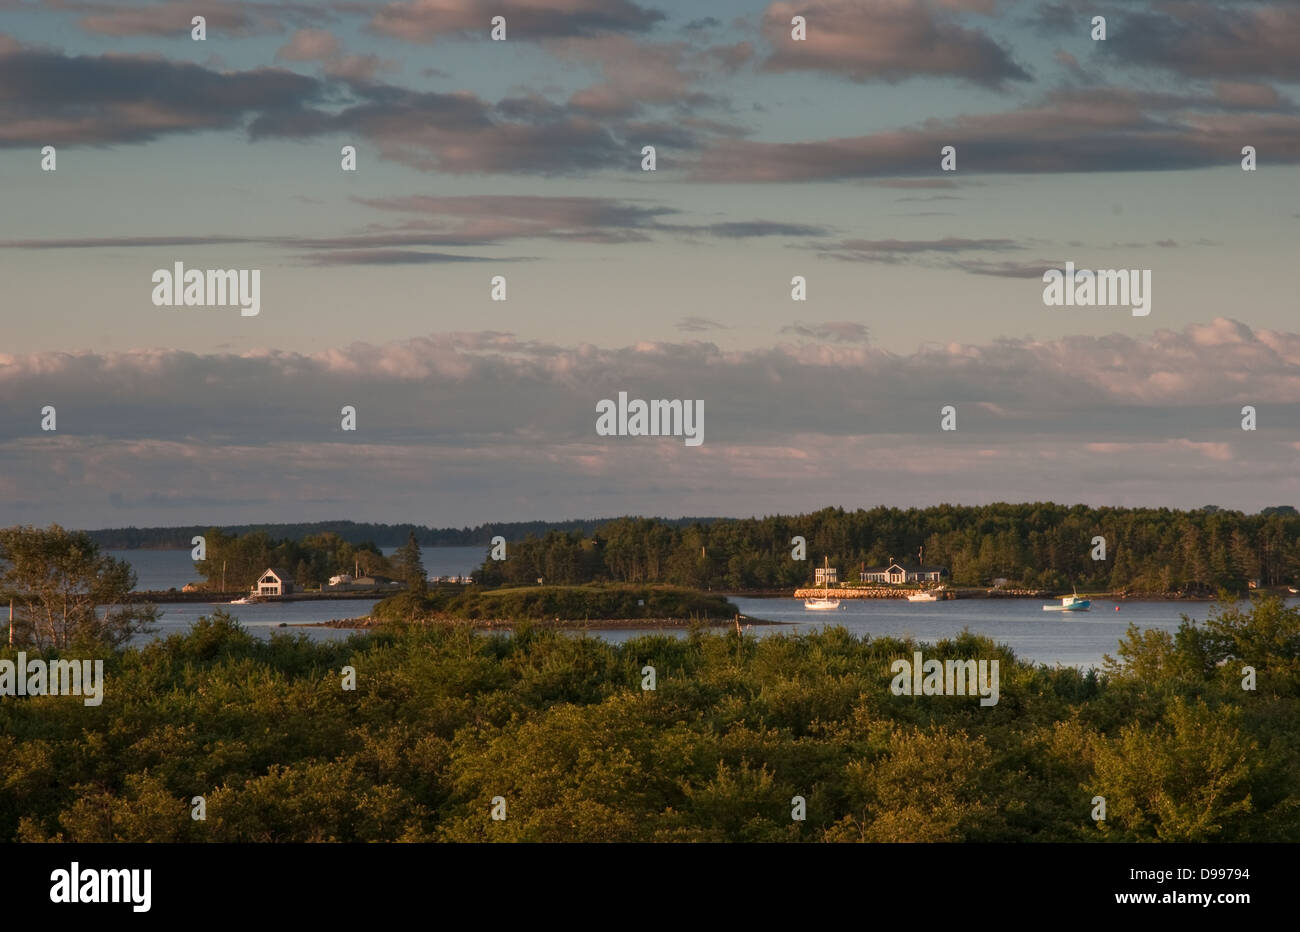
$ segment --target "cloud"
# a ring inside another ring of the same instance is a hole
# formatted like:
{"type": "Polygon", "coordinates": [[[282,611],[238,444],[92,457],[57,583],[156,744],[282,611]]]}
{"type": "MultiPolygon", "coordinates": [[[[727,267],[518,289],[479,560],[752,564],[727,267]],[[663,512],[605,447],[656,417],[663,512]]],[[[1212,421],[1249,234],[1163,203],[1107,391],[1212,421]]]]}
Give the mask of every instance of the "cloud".
{"type": "Polygon", "coordinates": [[[276,52],[277,60],[304,62],[314,61],[322,64],[327,75],[359,82],[373,81],[377,73],[398,70],[397,62],[381,58],[375,54],[358,55],[346,54],[337,38],[329,31],[317,29],[300,29],[293,34],[288,42],[276,52]]]}
{"type": "Polygon", "coordinates": [[[1257,110],[1282,109],[1287,105],[1282,99],[1275,88],[1268,84],[1245,82],[1227,82],[1221,81],[1214,84],[1215,97],[1229,107],[1239,107],[1257,110]]]}
{"type": "Polygon", "coordinates": [[[1227,4],[1191,2],[1162,4],[1130,13],[1109,30],[1107,41],[1098,44],[1105,55],[1133,65],[1167,69],[1185,76],[1226,78],[1243,77],[1268,77],[1288,81],[1300,80],[1300,8],[1293,3],[1227,4]]]}
{"type": "Polygon", "coordinates": [[[293,34],[288,42],[277,51],[275,58],[292,61],[309,61],[322,60],[338,54],[341,50],[341,43],[333,34],[325,30],[315,29],[300,29],[293,34]]]}
{"type": "Polygon", "coordinates": [[[1012,60],[1008,52],[984,33],[947,20],[924,0],[879,0],[869,5],[851,0],[812,0],[803,3],[773,2],[763,14],[762,31],[775,52],[762,65],[768,71],[810,70],[831,73],[860,83],[875,80],[894,82],[921,75],[960,78],[977,84],[996,87],[1009,80],[1028,81],[1031,76],[1012,60]],[[802,14],[808,22],[806,40],[791,39],[791,18],[802,14]]]}
{"type": "Polygon", "coordinates": [[[117,37],[132,36],[152,36],[190,39],[193,16],[204,15],[208,37],[220,36],[245,37],[282,31],[286,24],[319,21],[329,16],[329,10],[322,5],[291,2],[261,3],[238,0],[205,0],[200,7],[183,0],[167,0],[142,4],[87,2],[75,0],[59,0],[48,5],[63,10],[83,13],[78,23],[84,31],[92,34],[117,37]]]}
{"type": "Polygon", "coordinates": [[[1113,88],[1055,90],[1038,102],[1016,110],[929,120],[918,127],[884,131],[864,136],[802,142],[774,142],[724,138],[711,144],[688,167],[694,181],[787,182],[907,175],[935,169],[941,147],[955,144],[962,171],[978,173],[1038,173],[1175,170],[1230,164],[1243,138],[1270,154],[1270,159],[1281,164],[1300,163],[1300,114],[1269,112],[1224,112],[1224,101],[1211,97],[1146,93],[1113,88]]]}
{"type": "Polygon", "coordinates": [[[143,55],[72,56],[24,48],[0,50],[0,147],[148,142],[165,135],[247,127],[250,139],[305,139],[327,134],[344,134],[370,142],[379,156],[426,172],[560,175],[638,167],[640,154],[629,138],[654,138],[665,150],[686,151],[697,147],[703,135],[735,130],[716,123],[603,121],[538,96],[505,98],[492,104],[468,92],[422,93],[368,80],[388,63],[373,57],[334,54],[318,35],[287,43],[287,56],[324,55],[325,71],[337,80],[323,81],[274,67],[228,73],[143,55]]]}
{"type": "Polygon", "coordinates": [[[1300,334],[1261,330],[1224,318],[1143,338],[1118,334],[1047,341],[1001,339],[986,345],[934,344],[901,356],[869,346],[863,323],[794,324],[789,332],[807,339],[747,351],[725,351],[709,342],[643,343],[625,347],[561,346],[493,332],[433,335],[381,345],[356,343],[310,354],[267,350],[204,355],[169,349],[0,355],[0,455],[6,463],[0,522],[61,520],[83,526],[111,513],[110,494],[141,504],[132,522],[234,521],[255,513],[260,520],[344,517],[401,520],[437,512],[452,524],[513,515],[710,512],[791,511],[828,504],[1055,499],[1193,505],[1206,500],[1258,505],[1300,491],[1291,443],[1300,425],[1300,334]],[[598,438],[594,432],[595,403],[623,391],[635,397],[704,399],[705,445],[692,450],[673,439],[598,438]],[[1239,427],[1241,404],[1256,404],[1268,429],[1246,436],[1239,427]],[[948,403],[958,408],[959,431],[940,434],[938,411],[948,403]],[[58,406],[59,432],[41,432],[38,413],[44,403],[58,406]],[[345,403],[357,407],[358,431],[342,432],[338,413],[345,403]]]}
{"type": "MultiPolygon", "coordinates": [[[[379,156],[419,170],[454,174],[499,173],[563,175],[627,165],[631,171],[638,166],[640,152],[605,125],[538,97],[508,98],[493,104],[467,92],[446,93],[416,92],[388,85],[355,83],[350,86],[356,101],[339,109],[313,109],[254,121],[249,129],[253,139],[281,138],[304,139],[326,134],[357,134],[376,145],[379,156]]],[[[692,133],[677,132],[677,145],[691,144],[692,133]]]]}
{"type": "Polygon", "coordinates": [[[822,226],[785,222],[757,220],[753,221],[726,222],[695,226],[677,226],[672,229],[694,233],[704,233],[724,238],[736,239],[769,236],[804,237],[815,237],[828,235],[830,229],[822,226]]]}
{"type": "Polygon", "coordinates": [[[855,322],[829,321],[813,324],[798,322],[783,327],[780,332],[784,334],[790,334],[818,341],[837,343],[869,343],[869,329],[864,325],[855,322]]]}
{"type": "Polygon", "coordinates": [[[359,265],[377,265],[381,266],[439,264],[470,262],[496,262],[519,261],[519,258],[501,257],[483,257],[404,250],[391,250],[372,249],[368,250],[341,250],[309,254],[302,257],[305,261],[318,266],[359,265]]]}
{"type": "Polygon", "coordinates": [[[696,316],[688,316],[680,319],[675,326],[678,330],[686,332],[702,332],[721,329],[729,329],[726,325],[708,318],[696,316]]]}
{"type": "Polygon", "coordinates": [[[0,240],[0,249],[36,249],[146,248],[244,244],[335,254],[308,259],[319,265],[358,263],[391,264],[450,261],[476,261],[472,258],[398,251],[402,249],[489,246],[519,240],[545,240],[616,245],[649,241],[654,235],[693,238],[701,236],[736,239],[770,236],[813,237],[828,235],[827,227],[767,220],[730,221],[691,225],[666,221],[682,212],[676,208],[621,199],[576,196],[496,195],[354,197],[354,202],[383,213],[400,215],[402,219],[393,225],[368,224],[364,232],[321,236],[135,235],[0,240]]]}
{"type": "Polygon", "coordinates": [[[1013,278],[1025,278],[1041,280],[1045,271],[1054,268],[1063,268],[1063,261],[1040,259],[1032,262],[1018,261],[989,261],[966,259],[955,259],[946,263],[947,267],[977,275],[1013,278]]]}
{"type": "Polygon", "coordinates": [[[141,55],[68,56],[50,51],[11,48],[0,52],[0,148],[50,144],[101,144],[146,142],[168,134],[233,128],[252,116],[266,116],[272,121],[322,97],[323,87],[317,80],[280,69],[265,68],[235,73],[220,73],[197,66],[141,55]]]}
{"type": "Polygon", "coordinates": [[[555,37],[595,35],[612,32],[645,32],[666,18],[664,14],[625,0],[567,0],[559,4],[541,4],[524,0],[403,0],[384,4],[370,19],[368,28],[377,34],[413,42],[427,42],[439,37],[460,34],[479,35],[487,40],[492,16],[502,16],[506,19],[508,41],[525,41],[555,37]]]}
{"type": "Polygon", "coordinates": [[[895,239],[879,240],[851,239],[820,247],[840,253],[855,254],[864,259],[921,253],[950,253],[970,251],[999,251],[1014,250],[1022,248],[1016,241],[1003,238],[990,238],[976,239],[957,237],[946,237],[935,240],[899,240],[895,239]]]}

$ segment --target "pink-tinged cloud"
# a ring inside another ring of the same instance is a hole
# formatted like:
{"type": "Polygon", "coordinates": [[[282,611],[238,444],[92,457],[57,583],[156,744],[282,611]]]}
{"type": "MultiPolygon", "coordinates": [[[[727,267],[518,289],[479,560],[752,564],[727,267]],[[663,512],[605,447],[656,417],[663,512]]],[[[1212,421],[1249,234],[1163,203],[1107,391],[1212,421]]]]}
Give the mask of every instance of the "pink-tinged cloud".
{"type": "Polygon", "coordinates": [[[323,90],[320,81],[275,67],[228,74],[148,55],[73,56],[22,46],[0,50],[0,148],[53,144],[104,144],[145,142],[167,134],[236,127],[252,115],[293,111],[318,98],[323,90]]]}
{"type": "Polygon", "coordinates": [[[1284,103],[1275,88],[1267,84],[1244,82],[1215,82],[1214,89],[1215,97],[1229,106],[1253,109],[1269,109],[1279,107],[1284,103]]]}
{"type": "Polygon", "coordinates": [[[607,35],[595,37],[551,39],[543,46],[561,61],[591,66],[600,70],[602,81],[573,93],[569,106],[590,113],[608,116],[633,115],[648,106],[667,105],[696,107],[715,102],[706,89],[719,72],[732,72],[746,63],[754,54],[752,45],[745,42],[699,49],[684,41],[648,42],[625,35],[607,35]]]}
{"type": "Polygon", "coordinates": [[[1012,60],[1009,52],[982,31],[955,24],[927,0],[877,0],[868,4],[854,0],[812,0],[802,3],[773,2],[763,14],[762,31],[774,51],[763,65],[769,71],[817,70],[862,82],[876,80],[894,82],[921,75],[951,77],[995,87],[1009,80],[1029,80],[1029,74],[1012,60]],[[807,39],[792,39],[792,20],[798,14],[807,21],[807,39]]]}
{"type": "Polygon", "coordinates": [[[1122,335],[933,346],[901,356],[858,343],[796,340],[762,349],[727,352],[708,342],[640,343],[628,347],[561,346],[496,332],[443,334],[378,345],[356,343],[310,354],[269,350],[213,355],[166,351],[0,354],[0,453],[8,480],[0,520],[112,525],[349,517],[442,524],[561,514],[791,512],[828,504],[914,503],[1051,500],[1182,506],[1211,502],[1254,508],[1300,496],[1294,461],[1300,418],[1300,333],[1255,330],[1222,319],[1141,339],[1122,335]],[[594,433],[595,403],[621,391],[643,398],[703,399],[705,445],[687,449],[678,438],[599,437],[594,433]],[[940,410],[949,403],[958,408],[958,432],[939,431],[940,410]],[[1240,431],[1240,406],[1258,406],[1260,430],[1240,431]],[[58,434],[40,431],[40,407],[57,405],[58,434]],[[359,412],[356,434],[340,430],[340,408],[349,403],[359,412]]]}
{"type": "Polygon", "coordinates": [[[1017,173],[1172,170],[1234,164],[1240,157],[1241,140],[1246,138],[1280,164],[1300,163],[1300,116],[1294,113],[1223,112],[1222,103],[1212,98],[1149,95],[1110,88],[1055,91],[1042,101],[1018,110],[927,121],[918,127],[884,131],[871,135],[805,142],[766,142],[728,138],[712,145],[690,164],[690,175],[696,181],[785,182],[938,173],[941,148],[954,145],[960,170],[969,173],[1017,173]]]}
{"type": "Polygon", "coordinates": [[[610,32],[645,32],[665,17],[662,13],[627,0],[400,0],[382,5],[369,21],[369,29],[378,34],[414,42],[426,42],[439,37],[460,34],[489,36],[493,16],[506,18],[507,41],[531,41],[543,38],[594,35],[610,32]]]}
{"type": "Polygon", "coordinates": [[[372,54],[358,55],[345,53],[338,39],[329,31],[317,29],[300,29],[293,34],[288,42],[276,52],[277,60],[301,62],[318,62],[322,64],[327,75],[350,81],[372,81],[378,73],[398,70],[398,63],[372,54]]]}
{"type": "Polygon", "coordinates": [[[339,53],[341,45],[338,39],[329,31],[318,29],[301,29],[294,32],[289,41],[276,52],[277,59],[292,61],[312,61],[323,60],[339,53]]]}
{"type": "Polygon", "coordinates": [[[1129,64],[1168,69],[1184,75],[1208,78],[1269,77],[1290,82],[1300,79],[1300,7],[1290,0],[1268,3],[1167,2],[1126,12],[1113,26],[1100,52],[1129,64]]]}
{"type": "Polygon", "coordinates": [[[328,8],[307,2],[256,3],[239,0],[205,0],[198,4],[180,0],[147,3],[89,2],[82,0],[59,0],[51,5],[60,9],[80,12],[79,26],[86,32],[106,36],[147,36],[170,37],[190,41],[193,16],[204,16],[208,38],[219,36],[243,37],[284,31],[285,24],[319,21],[329,16],[328,8]]]}

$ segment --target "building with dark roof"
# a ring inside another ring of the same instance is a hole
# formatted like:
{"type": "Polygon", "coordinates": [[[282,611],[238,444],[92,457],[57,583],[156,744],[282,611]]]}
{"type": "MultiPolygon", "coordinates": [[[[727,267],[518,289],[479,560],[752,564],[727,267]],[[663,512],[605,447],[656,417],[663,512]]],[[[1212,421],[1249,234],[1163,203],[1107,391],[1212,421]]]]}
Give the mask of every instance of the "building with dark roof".
{"type": "Polygon", "coordinates": [[[945,567],[934,565],[911,564],[907,565],[893,562],[889,566],[861,571],[860,578],[862,582],[889,584],[901,584],[915,582],[939,582],[948,572],[945,567]]]}

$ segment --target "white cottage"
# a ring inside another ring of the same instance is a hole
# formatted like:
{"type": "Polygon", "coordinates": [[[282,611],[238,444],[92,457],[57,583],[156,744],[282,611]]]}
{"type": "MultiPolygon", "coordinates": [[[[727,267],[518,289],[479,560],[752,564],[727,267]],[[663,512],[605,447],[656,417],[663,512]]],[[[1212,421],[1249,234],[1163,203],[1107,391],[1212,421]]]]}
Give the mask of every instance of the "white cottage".
{"type": "Polygon", "coordinates": [[[292,594],[294,588],[293,575],[279,568],[268,568],[259,578],[253,588],[253,594],[259,596],[280,596],[292,594]]]}

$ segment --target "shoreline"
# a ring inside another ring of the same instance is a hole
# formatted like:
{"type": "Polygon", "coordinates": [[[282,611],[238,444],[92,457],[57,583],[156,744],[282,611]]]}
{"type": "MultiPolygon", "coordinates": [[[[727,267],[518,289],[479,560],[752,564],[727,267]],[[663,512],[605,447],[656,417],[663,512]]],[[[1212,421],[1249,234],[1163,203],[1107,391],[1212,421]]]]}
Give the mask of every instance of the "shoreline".
{"type": "MultiPolygon", "coordinates": [[[[909,595],[925,590],[915,589],[846,588],[835,589],[804,588],[795,590],[793,595],[730,593],[725,595],[746,598],[775,598],[800,599],[818,597],[845,599],[904,599],[909,595]]],[[[976,599],[997,600],[1055,600],[1072,593],[1053,590],[1016,590],[956,589],[949,588],[943,601],[976,599]]],[[[1078,597],[1102,601],[1125,602],[1218,602],[1218,594],[1090,592],[1078,593],[1078,597]]],[[[1272,593],[1285,599],[1297,597],[1294,593],[1261,589],[1235,595],[1240,601],[1248,598],[1250,593],[1272,593]]]]}
{"type": "MultiPolygon", "coordinates": [[[[611,629],[665,628],[686,629],[699,620],[687,618],[550,619],[481,619],[434,618],[415,622],[395,622],[399,624],[411,624],[459,626],[490,630],[510,628],[523,624],[530,624],[541,628],[606,630],[611,629]]],[[[349,619],[335,619],[324,622],[285,623],[286,627],[353,629],[370,629],[393,623],[366,616],[349,619]]],[[[741,615],[738,619],[745,625],[777,626],[795,624],[794,622],[773,621],[741,615]]],[[[704,619],[704,627],[732,627],[737,623],[735,619],[704,619]]]]}

